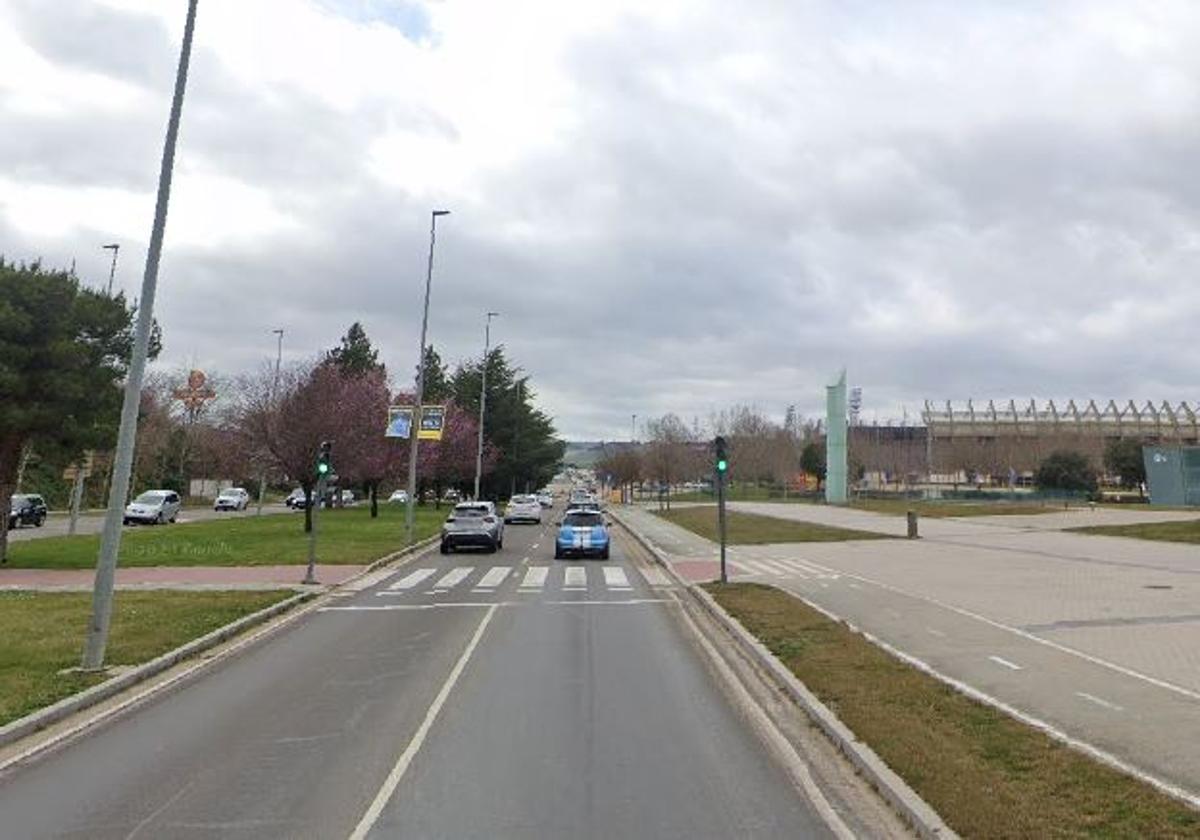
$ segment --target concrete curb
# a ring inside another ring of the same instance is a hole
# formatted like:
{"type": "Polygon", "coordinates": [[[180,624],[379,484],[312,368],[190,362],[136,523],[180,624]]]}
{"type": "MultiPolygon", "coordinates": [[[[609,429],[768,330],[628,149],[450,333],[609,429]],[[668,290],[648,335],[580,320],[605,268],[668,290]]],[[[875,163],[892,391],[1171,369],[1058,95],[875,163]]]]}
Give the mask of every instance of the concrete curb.
{"type": "Polygon", "coordinates": [[[654,559],[689,598],[722,626],[734,639],[745,654],[763,669],[824,733],[891,806],[923,837],[943,840],[959,837],[924,800],[867,745],[859,740],[790,670],[703,589],[681,577],[652,542],[629,524],[616,510],[610,508],[608,512],[654,559]]]}
{"type": "Polygon", "coordinates": [[[112,678],[0,727],[0,749],[102,702],[173,667],[183,661],[208,650],[240,634],[244,631],[285,613],[301,603],[323,597],[370,574],[386,565],[419,554],[436,542],[440,537],[436,535],[375,560],[353,576],[320,592],[314,591],[302,592],[273,605],[234,621],[112,678]]]}

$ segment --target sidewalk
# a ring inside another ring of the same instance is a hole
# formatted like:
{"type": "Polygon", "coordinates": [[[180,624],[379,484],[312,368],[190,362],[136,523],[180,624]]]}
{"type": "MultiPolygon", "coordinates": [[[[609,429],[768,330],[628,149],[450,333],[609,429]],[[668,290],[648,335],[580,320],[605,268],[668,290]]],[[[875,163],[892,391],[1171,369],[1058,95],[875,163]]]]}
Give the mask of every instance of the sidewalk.
{"type": "MultiPolygon", "coordinates": [[[[923,538],[729,547],[730,579],[770,584],[793,593],[846,620],[949,679],[956,680],[1061,734],[1100,749],[1134,769],[1200,796],[1200,744],[1178,733],[1200,732],[1200,546],[1076,534],[1050,528],[1150,515],[1156,518],[1195,518],[1187,513],[1084,510],[1046,517],[988,517],[921,521],[923,538]]],[[[681,573],[695,582],[717,577],[716,546],[649,513],[621,508],[621,516],[634,528],[643,531],[681,573]]],[[[737,503],[736,510],[879,531],[904,518],[822,506],[737,503]]]]}
{"type": "MultiPolygon", "coordinates": [[[[117,589],[260,589],[301,588],[306,569],[305,565],[270,565],[266,566],[224,566],[134,567],[117,569],[116,583],[117,589]]],[[[0,567],[0,590],[77,591],[91,591],[94,579],[94,570],[62,570],[16,569],[0,567]]],[[[365,565],[334,565],[318,564],[315,568],[317,580],[323,585],[336,585],[366,569],[365,565]]]]}

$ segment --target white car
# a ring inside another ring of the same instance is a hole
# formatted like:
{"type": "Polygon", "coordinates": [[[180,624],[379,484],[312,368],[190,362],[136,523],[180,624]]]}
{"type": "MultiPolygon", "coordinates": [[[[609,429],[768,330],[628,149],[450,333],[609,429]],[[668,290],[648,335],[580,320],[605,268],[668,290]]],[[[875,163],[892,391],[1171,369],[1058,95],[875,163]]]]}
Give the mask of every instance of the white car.
{"type": "Polygon", "coordinates": [[[537,494],[536,498],[540,506],[544,508],[552,508],[554,504],[554,497],[550,492],[544,491],[537,494]]]}
{"type": "Polygon", "coordinates": [[[542,523],[542,507],[535,495],[516,495],[511,498],[506,507],[504,517],[505,523],[525,522],[542,523]]]}
{"type": "Polygon", "coordinates": [[[153,524],[162,524],[175,521],[181,506],[181,499],[175,491],[165,490],[152,490],[142,493],[125,508],[123,519],[125,525],[136,523],[153,524]]]}
{"type": "Polygon", "coordinates": [[[239,511],[247,509],[250,499],[250,494],[244,488],[232,487],[221,491],[214,502],[214,511],[230,510],[239,511]]]}
{"type": "Polygon", "coordinates": [[[401,489],[397,489],[389,496],[388,501],[389,503],[400,504],[407,504],[408,500],[408,495],[406,490],[401,489]]]}

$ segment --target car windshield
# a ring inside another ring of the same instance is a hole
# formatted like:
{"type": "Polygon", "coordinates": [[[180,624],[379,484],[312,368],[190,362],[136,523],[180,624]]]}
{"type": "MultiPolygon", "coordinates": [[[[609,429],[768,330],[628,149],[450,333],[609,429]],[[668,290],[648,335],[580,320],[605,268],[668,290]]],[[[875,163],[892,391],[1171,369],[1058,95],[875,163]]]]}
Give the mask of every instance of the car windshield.
{"type": "Polygon", "coordinates": [[[513,504],[527,504],[536,502],[535,498],[531,496],[516,496],[512,497],[511,502],[513,504]]]}
{"type": "Polygon", "coordinates": [[[602,516],[596,513],[586,512],[572,512],[565,517],[564,521],[564,525],[574,527],[595,527],[603,524],[603,520],[602,516]]]}
{"type": "Polygon", "coordinates": [[[146,492],[140,495],[135,499],[135,503],[142,504],[159,504],[164,498],[166,493],[150,491],[152,492],[146,492]]]}

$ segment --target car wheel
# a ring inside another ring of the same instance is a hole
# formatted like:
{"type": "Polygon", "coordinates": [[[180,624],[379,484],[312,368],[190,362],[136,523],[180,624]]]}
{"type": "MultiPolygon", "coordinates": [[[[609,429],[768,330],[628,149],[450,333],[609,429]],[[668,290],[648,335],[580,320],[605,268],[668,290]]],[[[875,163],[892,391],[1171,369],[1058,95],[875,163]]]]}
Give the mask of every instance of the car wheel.
{"type": "Polygon", "coordinates": [[[46,516],[45,514],[39,514],[34,521],[34,526],[39,528],[43,526],[46,516]]]}
{"type": "Polygon", "coordinates": [[[450,553],[450,548],[448,544],[444,541],[442,541],[439,549],[441,554],[445,555],[450,553]]]}
{"type": "Polygon", "coordinates": [[[176,523],[177,515],[172,515],[168,521],[172,524],[176,523]]]}
{"type": "Polygon", "coordinates": [[[563,559],[563,554],[556,546],[554,556],[555,560],[563,559]]]}
{"type": "Polygon", "coordinates": [[[487,553],[492,554],[496,553],[500,545],[494,541],[488,545],[487,549],[487,553]]]}
{"type": "Polygon", "coordinates": [[[600,554],[600,559],[604,560],[608,560],[610,556],[609,548],[605,547],[600,554]]]}
{"type": "Polygon", "coordinates": [[[159,525],[163,525],[165,521],[163,514],[160,512],[157,516],[155,520],[155,524],[159,525]]]}

